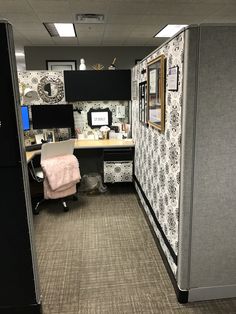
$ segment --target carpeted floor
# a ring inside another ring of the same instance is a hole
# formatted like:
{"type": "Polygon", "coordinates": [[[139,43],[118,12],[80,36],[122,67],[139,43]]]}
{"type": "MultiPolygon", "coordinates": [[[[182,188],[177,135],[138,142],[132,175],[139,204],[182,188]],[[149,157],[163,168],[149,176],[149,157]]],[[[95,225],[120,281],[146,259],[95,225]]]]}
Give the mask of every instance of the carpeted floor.
{"type": "Polygon", "coordinates": [[[177,302],[173,288],[160,256],[153,238],[139,205],[132,186],[111,186],[106,194],[98,195],[88,195],[80,196],[78,202],[69,202],[70,212],[64,213],[59,203],[49,202],[41,205],[41,211],[39,215],[34,217],[36,242],[43,307],[43,314],[98,314],[167,313],[210,313],[214,314],[221,313],[236,313],[236,299],[200,302],[185,305],[181,305],[177,302]]]}

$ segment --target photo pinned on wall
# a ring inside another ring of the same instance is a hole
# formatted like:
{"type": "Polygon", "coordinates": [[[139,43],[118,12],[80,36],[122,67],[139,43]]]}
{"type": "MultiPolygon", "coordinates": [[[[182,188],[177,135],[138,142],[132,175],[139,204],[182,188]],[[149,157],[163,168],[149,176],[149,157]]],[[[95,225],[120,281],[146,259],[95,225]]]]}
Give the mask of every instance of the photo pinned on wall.
{"type": "Polygon", "coordinates": [[[144,82],[139,83],[139,120],[142,124],[146,126],[148,125],[147,122],[147,81],[142,81],[144,82]]]}
{"type": "Polygon", "coordinates": [[[168,69],[168,77],[167,82],[168,90],[171,91],[178,91],[178,81],[179,71],[179,67],[177,66],[175,66],[168,69]]]}
{"type": "Polygon", "coordinates": [[[77,64],[76,60],[46,60],[46,66],[47,70],[54,71],[74,70],[78,69],[77,68],[77,64]]]}

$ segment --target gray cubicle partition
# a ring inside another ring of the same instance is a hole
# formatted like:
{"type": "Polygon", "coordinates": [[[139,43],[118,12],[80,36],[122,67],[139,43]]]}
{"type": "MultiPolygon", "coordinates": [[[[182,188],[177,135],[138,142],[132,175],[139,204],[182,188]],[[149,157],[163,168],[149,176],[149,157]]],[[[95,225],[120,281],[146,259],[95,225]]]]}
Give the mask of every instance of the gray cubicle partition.
{"type": "Polygon", "coordinates": [[[166,62],[165,119],[165,129],[162,133],[151,127],[147,127],[139,123],[139,111],[138,100],[133,97],[132,104],[133,137],[135,144],[135,179],[137,191],[158,241],[162,256],[175,288],[179,302],[183,302],[231,297],[236,297],[236,192],[236,87],[236,24],[218,25],[214,24],[190,25],[168,40],[144,59],[132,70],[133,82],[137,84],[146,80],[147,63],[163,54],[166,62]],[[168,77],[170,70],[175,65],[178,69],[178,88],[174,91],[168,88],[168,77]]]}
{"type": "Polygon", "coordinates": [[[178,264],[178,284],[181,290],[189,290],[189,301],[229,297],[236,297],[236,238],[235,234],[236,226],[236,168],[235,164],[236,148],[236,77],[235,73],[236,67],[236,25],[206,25],[202,24],[198,27],[191,27],[185,31],[185,67],[183,115],[183,134],[181,164],[182,169],[181,182],[180,220],[178,264]]]}
{"type": "Polygon", "coordinates": [[[18,90],[18,86],[12,28],[10,24],[5,21],[0,21],[0,56],[1,64],[0,87],[1,104],[0,109],[0,132],[1,148],[0,161],[1,187],[0,206],[1,210],[0,229],[1,246],[0,295],[0,313],[22,313],[39,314],[41,310],[34,245],[32,227],[32,215],[27,168],[24,146],[22,123],[20,119],[20,98],[18,90]]]}

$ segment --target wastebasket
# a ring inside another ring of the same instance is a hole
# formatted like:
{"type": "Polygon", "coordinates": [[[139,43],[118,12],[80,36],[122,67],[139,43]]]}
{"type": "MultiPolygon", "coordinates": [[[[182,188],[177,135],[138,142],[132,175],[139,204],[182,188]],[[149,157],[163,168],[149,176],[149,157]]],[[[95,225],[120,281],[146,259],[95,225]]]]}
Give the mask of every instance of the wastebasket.
{"type": "Polygon", "coordinates": [[[107,191],[107,187],[103,184],[101,175],[97,173],[90,173],[82,176],[78,190],[80,192],[85,192],[94,193],[98,192],[103,193],[107,191]]]}

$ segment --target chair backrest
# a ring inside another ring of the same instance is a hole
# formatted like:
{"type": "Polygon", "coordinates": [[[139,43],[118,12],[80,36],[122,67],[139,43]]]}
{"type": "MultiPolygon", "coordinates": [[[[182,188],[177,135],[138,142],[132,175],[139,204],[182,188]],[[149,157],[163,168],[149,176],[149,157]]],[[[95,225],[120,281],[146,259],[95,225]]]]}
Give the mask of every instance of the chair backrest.
{"type": "Polygon", "coordinates": [[[41,152],[41,161],[42,161],[48,158],[65,155],[69,155],[73,154],[74,148],[74,144],[75,140],[73,139],[71,139],[69,140],[57,142],[51,142],[43,144],[42,143],[41,152]]]}

